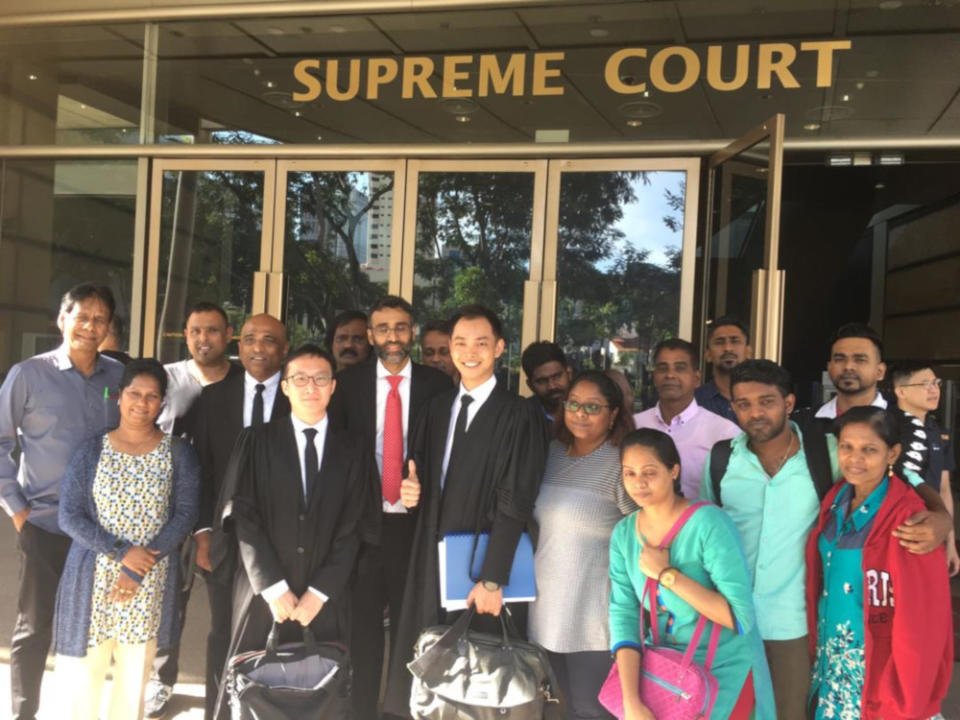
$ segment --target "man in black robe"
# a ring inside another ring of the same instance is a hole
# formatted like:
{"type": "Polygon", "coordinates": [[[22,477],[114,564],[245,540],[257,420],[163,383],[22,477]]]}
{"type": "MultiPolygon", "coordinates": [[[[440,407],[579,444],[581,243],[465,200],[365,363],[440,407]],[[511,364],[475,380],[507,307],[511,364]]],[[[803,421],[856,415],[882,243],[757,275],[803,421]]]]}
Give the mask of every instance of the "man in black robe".
{"type": "Polygon", "coordinates": [[[409,715],[410,674],[406,667],[418,634],[427,627],[452,621],[440,604],[438,539],[449,533],[490,532],[478,580],[467,598],[480,614],[499,615],[504,601],[501,586],[507,582],[521,535],[531,522],[534,503],[544,467],[548,439],[544,423],[533,406],[497,383],[494,373],[496,362],[505,349],[500,322],[493,312],[479,305],[463,306],[451,320],[451,355],[462,380],[458,388],[434,396],[411,437],[408,473],[400,491],[405,506],[417,508],[417,525],[383,711],[404,717],[409,715]]]}
{"type": "Polygon", "coordinates": [[[360,438],[331,429],[326,410],[335,386],[333,357],[319,347],[306,345],[291,353],[285,362],[281,390],[290,399],[291,415],[244,431],[239,438],[224,481],[228,499],[223,512],[225,528],[234,532],[238,542],[241,565],[235,580],[231,654],[263,648],[273,622],[281,623],[281,642],[300,638],[299,626],[309,626],[317,640],[348,641],[349,622],[346,590],[359,545],[357,526],[362,507],[366,465],[360,438]]]}

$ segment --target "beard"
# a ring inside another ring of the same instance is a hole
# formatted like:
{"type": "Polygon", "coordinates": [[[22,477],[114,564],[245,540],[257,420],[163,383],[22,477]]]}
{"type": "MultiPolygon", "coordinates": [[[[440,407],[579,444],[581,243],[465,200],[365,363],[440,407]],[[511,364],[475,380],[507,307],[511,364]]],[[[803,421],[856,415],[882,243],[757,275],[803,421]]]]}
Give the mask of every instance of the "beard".
{"type": "Polygon", "coordinates": [[[735,367],[740,364],[740,359],[735,353],[723,353],[714,367],[719,370],[725,373],[729,373],[735,367]]]}
{"type": "Polygon", "coordinates": [[[406,359],[410,353],[410,344],[401,344],[397,343],[388,345],[374,344],[373,348],[376,355],[381,361],[391,363],[399,363],[406,359]]]}
{"type": "Polygon", "coordinates": [[[845,394],[856,394],[865,390],[867,386],[862,378],[858,375],[854,373],[844,373],[834,380],[835,387],[838,393],[845,394]]]}
{"type": "Polygon", "coordinates": [[[752,442],[761,443],[768,441],[782,433],[786,427],[787,421],[787,416],[785,414],[780,417],[778,421],[751,421],[747,423],[744,429],[752,442]]]}
{"type": "Polygon", "coordinates": [[[559,390],[555,391],[551,391],[544,395],[540,396],[540,402],[548,412],[552,413],[559,409],[565,397],[565,392],[559,390]]]}

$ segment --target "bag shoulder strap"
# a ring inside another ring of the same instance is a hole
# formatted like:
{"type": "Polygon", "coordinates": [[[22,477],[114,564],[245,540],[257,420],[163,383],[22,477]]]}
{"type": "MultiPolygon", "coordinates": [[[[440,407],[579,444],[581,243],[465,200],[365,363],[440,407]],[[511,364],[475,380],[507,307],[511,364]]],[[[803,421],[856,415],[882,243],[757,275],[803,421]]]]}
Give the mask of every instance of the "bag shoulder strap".
{"type": "Polygon", "coordinates": [[[832,488],[834,484],[833,470],[830,457],[827,435],[830,431],[830,425],[828,421],[816,417],[812,409],[806,408],[794,413],[792,418],[802,432],[804,454],[818,497],[822,501],[832,488]]]}
{"type": "Polygon", "coordinates": [[[667,549],[673,540],[693,514],[701,508],[710,504],[705,501],[699,501],[691,504],[681,515],[661,541],[660,549],[667,549]]]}
{"type": "Polygon", "coordinates": [[[710,477],[714,499],[716,504],[722,507],[721,488],[722,481],[727,469],[732,452],[732,444],[730,438],[716,442],[710,452],[710,477]]]}

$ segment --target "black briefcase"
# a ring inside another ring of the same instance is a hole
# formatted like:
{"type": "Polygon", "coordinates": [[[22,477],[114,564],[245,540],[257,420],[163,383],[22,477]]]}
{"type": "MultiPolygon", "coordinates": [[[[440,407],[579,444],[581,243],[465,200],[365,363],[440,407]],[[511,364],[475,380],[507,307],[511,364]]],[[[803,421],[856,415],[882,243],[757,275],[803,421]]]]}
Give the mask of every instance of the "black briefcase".
{"type": "Polygon", "coordinates": [[[349,720],[351,713],[350,691],[351,675],[349,656],[345,647],[337,643],[316,642],[308,628],[303,628],[303,642],[278,645],[279,625],[273,624],[265,649],[236,655],[228,662],[225,680],[225,688],[233,720],[349,720]]]}

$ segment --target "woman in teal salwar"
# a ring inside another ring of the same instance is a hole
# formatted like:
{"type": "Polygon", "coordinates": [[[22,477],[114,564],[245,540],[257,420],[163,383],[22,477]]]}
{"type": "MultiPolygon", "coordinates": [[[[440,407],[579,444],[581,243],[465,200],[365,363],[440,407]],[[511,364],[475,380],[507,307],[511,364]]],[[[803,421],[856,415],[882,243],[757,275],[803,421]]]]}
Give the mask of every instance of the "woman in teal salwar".
{"type": "MultiPolygon", "coordinates": [[[[657,547],[690,504],[679,491],[680,459],[670,435],[646,428],[631,432],[621,444],[622,477],[628,494],[642,508],[619,522],[612,533],[610,555],[611,598],[610,603],[611,646],[619,668],[626,720],[656,720],[638,695],[642,642],[652,643],[650,632],[642,641],[639,635],[641,597],[648,577],[659,581],[657,615],[661,646],[684,651],[701,614],[723,627],[712,670],[720,689],[710,718],[774,720],[775,712],[771,681],[762,643],[756,628],[751,581],[735,526],[723,511],[711,505],[697,509],[665,550],[657,547]]],[[[694,660],[704,664],[709,632],[705,632],[694,660]]]]}

